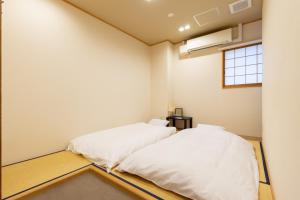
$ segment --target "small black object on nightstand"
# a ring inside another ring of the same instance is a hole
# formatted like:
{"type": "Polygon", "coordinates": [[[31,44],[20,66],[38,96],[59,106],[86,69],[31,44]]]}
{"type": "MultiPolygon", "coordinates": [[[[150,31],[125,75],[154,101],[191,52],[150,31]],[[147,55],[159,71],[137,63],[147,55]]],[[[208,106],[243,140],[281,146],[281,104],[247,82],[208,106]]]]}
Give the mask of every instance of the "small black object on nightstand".
{"type": "Polygon", "coordinates": [[[171,122],[169,124],[170,127],[172,123],[172,126],[177,128],[176,125],[176,120],[179,120],[184,122],[184,128],[182,129],[190,128],[194,127],[192,125],[192,117],[184,116],[169,116],[166,119],[171,122]],[[188,127],[188,123],[189,121],[189,125],[188,127]]]}

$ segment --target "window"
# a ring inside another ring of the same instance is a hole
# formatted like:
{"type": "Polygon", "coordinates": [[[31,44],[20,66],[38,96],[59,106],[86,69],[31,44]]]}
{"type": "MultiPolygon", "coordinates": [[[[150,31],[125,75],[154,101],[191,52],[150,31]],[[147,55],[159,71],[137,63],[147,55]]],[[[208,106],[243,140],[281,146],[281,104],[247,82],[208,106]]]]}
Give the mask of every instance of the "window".
{"type": "Polygon", "coordinates": [[[257,86],[261,86],[263,81],[263,73],[262,44],[257,44],[245,47],[232,49],[223,51],[223,88],[242,87],[257,86]]]}

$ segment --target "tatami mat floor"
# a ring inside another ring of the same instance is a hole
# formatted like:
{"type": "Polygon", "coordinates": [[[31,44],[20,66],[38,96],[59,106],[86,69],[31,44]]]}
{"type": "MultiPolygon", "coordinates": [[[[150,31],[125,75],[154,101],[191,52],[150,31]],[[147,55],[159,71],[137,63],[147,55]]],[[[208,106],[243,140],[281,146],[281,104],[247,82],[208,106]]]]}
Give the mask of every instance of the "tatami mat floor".
{"type": "MultiPolygon", "coordinates": [[[[69,152],[63,151],[58,153],[57,153],[15,164],[4,167],[2,167],[2,199],[15,199],[36,191],[46,188],[51,185],[74,175],[90,170],[92,170],[101,176],[130,191],[145,199],[168,199],[181,200],[186,198],[161,188],[148,181],[132,175],[118,172],[114,170],[109,174],[93,165],[92,163],[81,156],[69,152]]],[[[268,182],[268,176],[266,173],[260,143],[261,142],[252,140],[254,141],[248,141],[253,144],[258,162],[260,177],[259,200],[272,200],[271,187],[268,182]]]]}

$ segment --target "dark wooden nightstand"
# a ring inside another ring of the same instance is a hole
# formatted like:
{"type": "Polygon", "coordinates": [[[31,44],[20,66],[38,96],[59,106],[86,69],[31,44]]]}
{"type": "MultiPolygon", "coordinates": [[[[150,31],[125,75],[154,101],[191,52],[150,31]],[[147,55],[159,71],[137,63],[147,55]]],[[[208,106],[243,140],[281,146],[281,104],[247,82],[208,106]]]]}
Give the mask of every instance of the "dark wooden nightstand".
{"type": "Polygon", "coordinates": [[[184,116],[169,116],[165,119],[169,121],[170,121],[169,126],[171,126],[171,122],[172,122],[172,126],[177,128],[176,125],[176,121],[179,120],[184,122],[184,128],[182,129],[190,128],[194,127],[192,125],[192,117],[184,116]],[[189,127],[188,125],[189,123],[189,127]]]}

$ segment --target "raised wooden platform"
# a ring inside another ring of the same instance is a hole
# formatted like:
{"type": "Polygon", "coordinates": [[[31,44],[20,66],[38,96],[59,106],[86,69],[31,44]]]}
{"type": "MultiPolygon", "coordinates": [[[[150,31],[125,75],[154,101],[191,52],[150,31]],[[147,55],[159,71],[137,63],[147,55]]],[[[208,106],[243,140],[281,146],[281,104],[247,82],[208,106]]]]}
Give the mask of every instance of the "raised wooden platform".
{"type": "Polygon", "coordinates": [[[78,171],[87,167],[91,165],[92,163],[86,159],[79,155],[74,154],[66,151],[61,152],[52,154],[27,161],[7,166],[2,168],[2,175],[1,179],[2,183],[1,194],[2,199],[6,199],[10,197],[17,196],[20,194],[24,195],[39,188],[47,185],[52,184],[73,174],[78,173],[78,171]]]}
{"type": "MultiPolygon", "coordinates": [[[[89,161],[79,155],[64,151],[61,152],[38,158],[4,167],[2,167],[2,199],[17,199],[28,195],[34,192],[42,192],[53,185],[63,181],[68,181],[69,178],[80,173],[84,173],[92,171],[96,173],[101,177],[111,181],[113,187],[118,186],[135,194],[142,199],[164,199],[185,200],[186,198],[172,192],[163,189],[146,180],[140,178],[136,176],[125,173],[121,173],[115,170],[110,173],[108,173],[104,170],[94,165],[89,161]]],[[[260,177],[259,200],[272,200],[271,185],[270,187],[268,177],[264,163],[260,141],[248,141],[253,144],[256,154],[258,162],[260,177]]]]}

